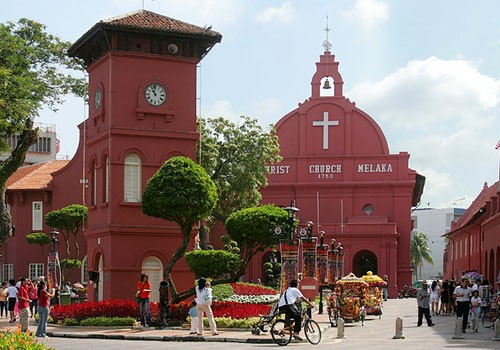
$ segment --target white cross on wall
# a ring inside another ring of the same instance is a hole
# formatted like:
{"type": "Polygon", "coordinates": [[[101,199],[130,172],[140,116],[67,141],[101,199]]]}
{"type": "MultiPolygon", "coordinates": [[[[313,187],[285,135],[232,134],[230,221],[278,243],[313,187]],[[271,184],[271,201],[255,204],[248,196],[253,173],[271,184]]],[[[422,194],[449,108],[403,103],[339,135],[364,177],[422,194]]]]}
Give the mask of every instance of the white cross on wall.
{"type": "Polygon", "coordinates": [[[328,149],[329,138],[328,135],[328,127],[331,126],[337,126],[339,125],[339,121],[335,120],[336,121],[329,121],[328,118],[329,113],[328,112],[324,112],[322,121],[313,121],[313,126],[322,126],[323,128],[323,148],[324,150],[328,149]]]}

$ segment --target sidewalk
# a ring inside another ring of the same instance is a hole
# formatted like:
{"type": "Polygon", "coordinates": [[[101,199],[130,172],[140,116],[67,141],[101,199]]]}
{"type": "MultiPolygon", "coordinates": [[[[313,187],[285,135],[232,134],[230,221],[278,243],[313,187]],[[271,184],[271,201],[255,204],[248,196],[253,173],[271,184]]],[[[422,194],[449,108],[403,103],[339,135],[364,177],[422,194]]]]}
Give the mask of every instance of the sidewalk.
{"type": "MultiPolygon", "coordinates": [[[[336,349],[357,349],[370,343],[370,349],[385,349],[406,347],[412,349],[447,348],[474,349],[500,349],[500,341],[493,341],[494,330],[485,328],[480,325],[478,333],[473,333],[468,330],[463,339],[453,339],[456,318],[452,316],[434,316],[433,321],[436,325],[432,327],[427,327],[425,321],[423,327],[417,327],[417,307],[415,299],[391,299],[385,303],[382,317],[374,316],[368,316],[363,327],[360,322],[345,324],[345,339],[337,339],[337,328],[331,328],[325,306],[324,314],[313,313],[313,318],[320,326],[323,332],[321,344],[335,344],[336,349]],[[395,334],[395,325],[397,316],[403,320],[403,335],[405,339],[392,339],[395,334]]],[[[272,343],[272,339],[269,333],[254,335],[248,330],[219,329],[219,335],[213,337],[208,330],[204,336],[197,336],[189,335],[189,329],[179,328],[160,329],[148,328],[105,328],[67,327],[48,325],[47,332],[49,337],[83,338],[168,341],[199,342],[265,343],[272,343]]],[[[3,318],[0,322],[0,328],[10,328],[18,326],[9,323],[3,318]]],[[[34,332],[36,328],[33,319],[30,319],[30,330],[34,332]]]]}

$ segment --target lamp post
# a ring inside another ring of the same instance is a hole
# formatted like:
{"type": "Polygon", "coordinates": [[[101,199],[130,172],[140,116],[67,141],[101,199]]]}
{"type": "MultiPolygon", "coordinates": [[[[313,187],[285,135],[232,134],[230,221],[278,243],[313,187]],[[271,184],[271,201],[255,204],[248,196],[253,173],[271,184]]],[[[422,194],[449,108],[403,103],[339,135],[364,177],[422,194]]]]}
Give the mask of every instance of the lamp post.
{"type": "Polygon", "coordinates": [[[294,230],[294,225],[296,218],[296,213],[301,210],[295,207],[295,201],[292,200],[289,207],[285,207],[284,210],[286,210],[288,214],[288,222],[290,230],[289,233],[289,239],[292,239],[294,230]]]}

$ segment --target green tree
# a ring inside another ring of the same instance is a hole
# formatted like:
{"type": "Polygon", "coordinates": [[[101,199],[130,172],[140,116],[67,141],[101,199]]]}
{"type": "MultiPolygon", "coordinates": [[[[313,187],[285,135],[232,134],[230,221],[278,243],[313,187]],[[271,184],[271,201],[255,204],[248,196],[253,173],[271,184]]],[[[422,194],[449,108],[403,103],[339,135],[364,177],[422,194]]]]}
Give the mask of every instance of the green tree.
{"type": "Polygon", "coordinates": [[[196,277],[205,277],[214,278],[221,277],[224,275],[233,273],[236,268],[240,265],[240,258],[239,254],[230,252],[225,250],[194,250],[185,254],[185,258],[188,265],[195,274],[196,277]]]}
{"type": "Polygon", "coordinates": [[[286,232],[290,232],[291,228],[288,219],[288,215],[286,211],[273,205],[263,205],[261,206],[242,209],[232,214],[226,221],[225,227],[228,234],[231,238],[237,242],[241,250],[240,254],[243,261],[235,274],[235,280],[244,274],[246,267],[252,258],[257,252],[261,252],[276,245],[279,239],[271,234],[278,225],[286,232]]]}
{"type": "Polygon", "coordinates": [[[433,260],[431,254],[431,250],[428,245],[428,238],[426,234],[419,232],[415,232],[412,236],[410,243],[410,263],[417,268],[417,275],[418,279],[421,279],[421,271],[424,260],[430,264],[433,264],[433,260]],[[420,268],[420,272],[419,274],[418,268],[420,268]]]}
{"type": "Polygon", "coordinates": [[[44,246],[47,245],[51,244],[52,241],[50,237],[44,233],[42,232],[38,232],[40,233],[32,233],[27,235],[26,238],[28,243],[31,244],[36,244],[40,245],[43,255],[44,250],[44,246]]]}
{"type": "Polygon", "coordinates": [[[187,249],[194,224],[200,220],[206,219],[213,210],[217,202],[217,193],[215,185],[203,168],[188,158],[179,156],[169,159],[151,178],[143,194],[142,211],[146,215],[170,221],[176,222],[180,227],[182,235],[182,240],[181,244],[174,253],[165,268],[164,277],[169,283],[173,302],[178,301],[178,293],[171,276],[171,272],[176,262],[183,257],[187,249]]]}
{"type": "MultiPolygon", "coordinates": [[[[201,147],[198,147],[198,159],[216,185],[219,199],[217,205],[212,213],[213,217],[223,222],[235,211],[244,208],[252,207],[259,204],[261,197],[260,189],[267,186],[268,165],[281,161],[279,142],[275,130],[270,126],[268,131],[259,125],[257,120],[242,116],[238,125],[223,118],[205,119],[198,119],[201,147]]],[[[200,230],[200,246],[206,250],[206,242],[203,225],[200,230]]]]}
{"type": "MultiPolygon", "coordinates": [[[[63,41],[58,38],[47,33],[44,25],[28,19],[20,19],[17,23],[9,22],[0,25],[0,135],[5,136],[20,135],[18,142],[8,158],[0,163],[0,244],[5,242],[12,233],[12,227],[11,216],[6,207],[5,197],[6,181],[23,163],[29,147],[37,141],[38,129],[34,127],[33,121],[42,107],[56,111],[59,104],[63,102],[63,96],[72,93],[83,97],[86,93],[86,82],[84,78],[76,78],[71,74],[75,71],[83,71],[83,67],[77,59],[70,58],[65,54],[71,43],[63,41]]],[[[0,137],[0,150],[4,151],[10,149],[4,139],[0,137]]]]}

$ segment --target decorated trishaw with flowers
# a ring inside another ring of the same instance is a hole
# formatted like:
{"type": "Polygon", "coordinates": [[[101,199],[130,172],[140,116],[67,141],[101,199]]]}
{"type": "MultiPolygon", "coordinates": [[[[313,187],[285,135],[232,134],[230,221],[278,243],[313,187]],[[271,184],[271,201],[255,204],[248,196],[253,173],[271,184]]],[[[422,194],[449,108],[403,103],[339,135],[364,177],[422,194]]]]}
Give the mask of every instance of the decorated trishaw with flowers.
{"type": "Polygon", "coordinates": [[[329,300],[329,315],[331,310],[330,322],[336,325],[336,319],[340,317],[345,321],[352,321],[356,322],[361,321],[364,325],[365,307],[365,302],[368,296],[368,284],[360,278],[355,276],[352,272],[338,281],[335,284],[334,292],[329,300]],[[335,322],[331,322],[333,318],[335,322]]]}
{"type": "Polygon", "coordinates": [[[388,284],[379,276],[374,274],[369,270],[366,275],[362,276],[362,278],[368,285],[368,291],[367,289],[368,296],[365,302],[365,310],[367,315],[378,315],[380,318],[382,314],[382,299],[383,301],[382,289],[388,284]]]}

